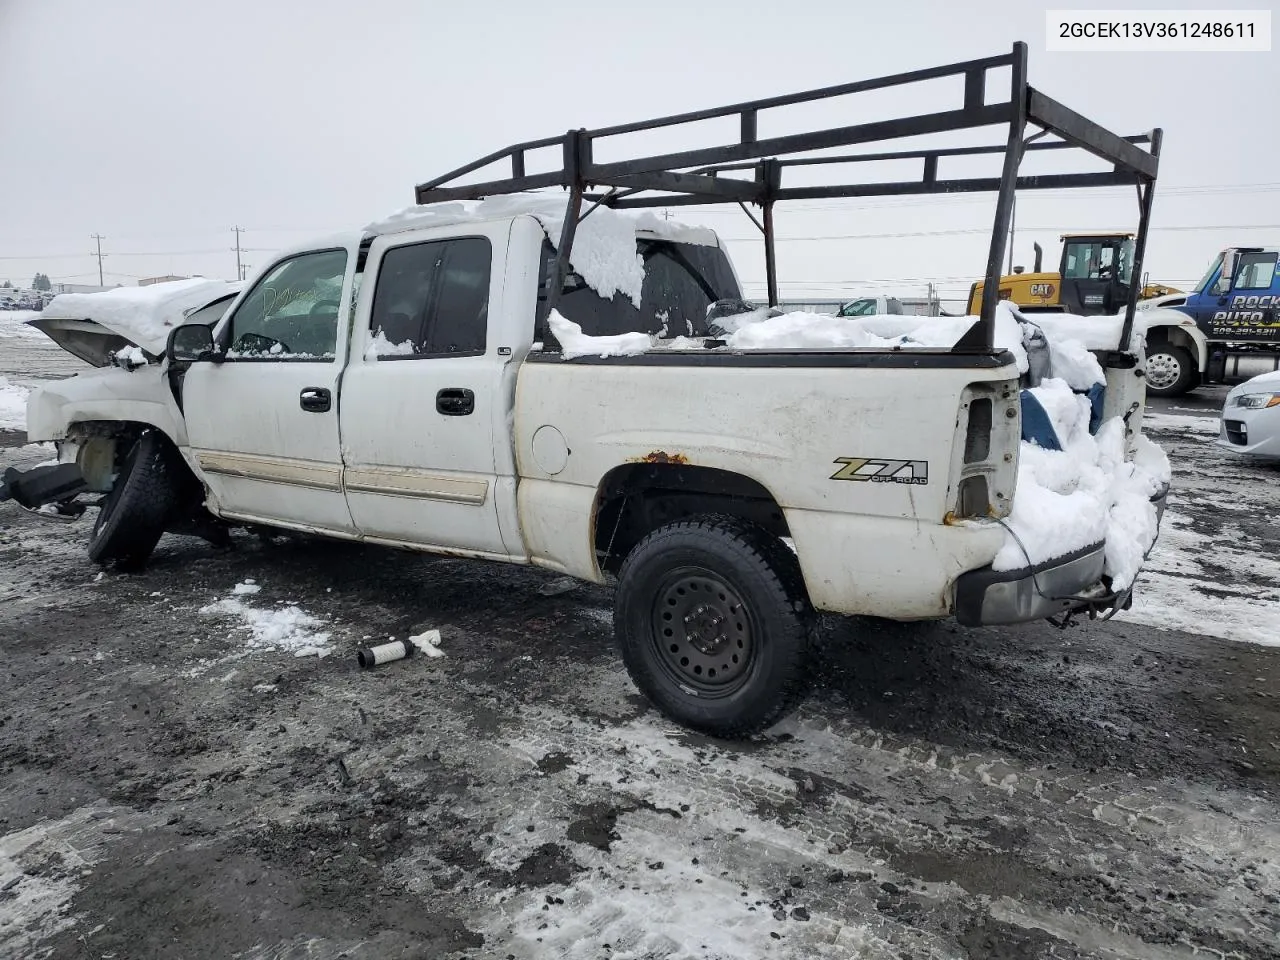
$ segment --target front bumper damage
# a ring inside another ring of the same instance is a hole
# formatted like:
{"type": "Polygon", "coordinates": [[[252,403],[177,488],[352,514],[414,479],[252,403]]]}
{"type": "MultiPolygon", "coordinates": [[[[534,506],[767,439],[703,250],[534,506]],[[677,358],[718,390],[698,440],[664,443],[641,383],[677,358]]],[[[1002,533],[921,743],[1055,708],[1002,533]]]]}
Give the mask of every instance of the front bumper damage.
{"type": "MultiPolygon", "coordinates": [[[[1078,613],[1088,613],[1092,618],[1102,612],[1108,617],[1132,604],[1132,586],[1122,591],[1113,591],[1104,579],[1105,545],[1100,543],[1044,563],[1014,570],[995,572],[988,567],[962,574],[956,581],[954,610],[956,621],[965,626],[983,626],[1024,623],[1078,613]]],[[[1157,514],[1157,535],[1164,515],[1168,493],[1168,485],[1152,498],[1157,514]]]]}
{"type": "Polygon", "coordinates": [[[0,478],[0,502],[12,500],[28,510],[37,510],[47,504],[70,506],[77,496],[88,488],[77,463],[57,463],[38,466],[24,471],[14,467],[7,469],[0,478]]]}

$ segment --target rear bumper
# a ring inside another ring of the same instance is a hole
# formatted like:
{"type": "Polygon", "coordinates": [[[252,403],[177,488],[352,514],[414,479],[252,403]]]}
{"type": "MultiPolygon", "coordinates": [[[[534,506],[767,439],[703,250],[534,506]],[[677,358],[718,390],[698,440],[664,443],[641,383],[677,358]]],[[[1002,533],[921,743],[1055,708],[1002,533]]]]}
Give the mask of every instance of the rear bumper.
{"type": "Polygon", "coordinates": [[[1036,566],[997,572],[988,567],[961,575],[956,582],[955,617],[959,623],[969,626],[1012,624],[1045,619],[1079,607],[1083,596],[1096,594],[1098,601],[1106,599],[1107,591],[1101,582],[1105,558],[1105,544],[1099,544],[1036,566]]]}
{"type": "MultiPolygon", "coordinates": [[[[1076,552],[1035,566],[997,572],[988,567],[966,573],[957,578],[955,590],[955,619],[965,626],[1015,624],[1044,619],[1075,610],[1097,609],[1130,604],[1129,591],[1116,595],[1103,580],[1105,544],[1099,543],[1076,552]]],[[[1157,531],[1163,518],[1168,492],[1167,486],[1151,500],[1157,510],[1157,531]]]]}

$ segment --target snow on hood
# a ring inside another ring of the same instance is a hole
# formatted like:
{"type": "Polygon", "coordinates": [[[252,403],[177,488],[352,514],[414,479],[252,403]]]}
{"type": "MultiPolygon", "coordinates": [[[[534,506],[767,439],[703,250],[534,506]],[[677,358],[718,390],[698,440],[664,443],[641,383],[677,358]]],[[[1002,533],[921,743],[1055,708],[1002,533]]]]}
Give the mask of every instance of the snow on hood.
{"type": "Polygon", "coordinates": [[[38,316],[37,321],[88,321],[99,325],[153,355],[163,354],[170,330],[183,323],[186,314],[230,293],[239,292],[244,283],[202,278],[192,278],[135,287],[120,287],[106,291],[83,294],[62,294],[55,297],[38,316]]]}

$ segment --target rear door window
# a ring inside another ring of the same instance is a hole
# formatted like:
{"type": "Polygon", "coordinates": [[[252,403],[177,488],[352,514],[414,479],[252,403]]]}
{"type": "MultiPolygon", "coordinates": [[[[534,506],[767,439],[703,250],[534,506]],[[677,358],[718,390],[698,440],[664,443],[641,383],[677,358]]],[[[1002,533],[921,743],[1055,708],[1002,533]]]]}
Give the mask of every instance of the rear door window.
{"type": "Polygon", "coordinates": [[[485,353],[492,255],[490,240],[480,236],[409,244],[392,248],[383,255],[375,289],[370,322],[371,343],[366,358],[385,360],[451,356],[476,356],[485,353]]]}
{"type": "MultiPolygon", "coordinates": [[[[600,336],[642,331],[663,338],[708,336],[706,309],[717,300],[742,297],[727,258],[721,249],[711,246],[641,238],[637,242],[637,249],[644,262],[645,271],[640,308],[625,294],[615,292],[612,298],[605,299],[573,275],[568,278],[556,308],[567,319],[579,325],[587,335],[600,336]]],[[[555,247],[544,241],[540,288],[544,297],[550,285],[555,257],[555,247]]]]}

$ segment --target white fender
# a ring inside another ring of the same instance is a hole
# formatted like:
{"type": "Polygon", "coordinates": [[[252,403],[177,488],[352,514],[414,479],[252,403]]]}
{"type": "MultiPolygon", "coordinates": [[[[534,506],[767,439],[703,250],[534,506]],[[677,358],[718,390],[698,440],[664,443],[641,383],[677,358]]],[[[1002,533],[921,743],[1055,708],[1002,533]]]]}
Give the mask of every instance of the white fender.
{"type": "Polygon", "coordinates": [[[1149,343],[1153,331],[1161,328],[1167,331],[1171,342],[1192,349],[1196,358],[1198,369],[1202,374],[1206,369],[1209,351],[1207,338],[1190,315],[1180,310],[1159,307],[1144,310],[1140,315],[1145,320],[1147,331],[1147,339],[1149,343]]]}
{"type": "Polygon", "coordinates": [[[158,365],[151,364],[131,371],[113,367],[102,368],[46,384],[30,393],[27,405],[27,433],[30,442],[44,442],[64,439],[73,424],[89,421],[141,422],[149,424],[161,430],[180,448],[187,444],[185,425],[177,410],[166,379],[158,365]]]}

